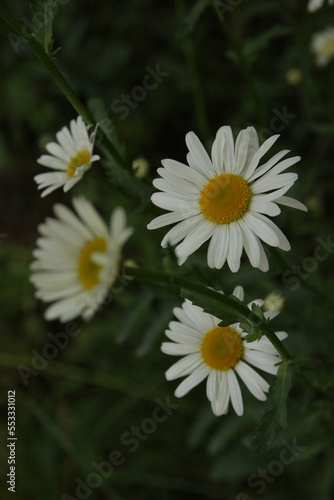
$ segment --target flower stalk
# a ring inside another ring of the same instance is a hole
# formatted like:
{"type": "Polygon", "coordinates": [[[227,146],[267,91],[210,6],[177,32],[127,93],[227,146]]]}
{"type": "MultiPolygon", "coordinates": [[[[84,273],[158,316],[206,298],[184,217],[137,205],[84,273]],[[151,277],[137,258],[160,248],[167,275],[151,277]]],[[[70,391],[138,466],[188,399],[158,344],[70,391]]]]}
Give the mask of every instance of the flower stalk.
{"type": "MultiPolygon", "coordinates": [[[[219,293],[200,284],[182,277],[145,269],[124,267],[124,274],[131,276],[141,281],[149,283],[153,285],[166,285],[171,289],[177,287],[178,291],[181,289],[198,292],[209,299],[217,301],[218,299],[222,312],[226,312],[245,319],[250,320],[251,313],[247,306],[239,302],[228,296],[219,293]]],[[[276,349],[283,361],[290,361],[292,357],[285,347],[268,325],[257,317],[256,327],[260,329],[276,349]]]]}

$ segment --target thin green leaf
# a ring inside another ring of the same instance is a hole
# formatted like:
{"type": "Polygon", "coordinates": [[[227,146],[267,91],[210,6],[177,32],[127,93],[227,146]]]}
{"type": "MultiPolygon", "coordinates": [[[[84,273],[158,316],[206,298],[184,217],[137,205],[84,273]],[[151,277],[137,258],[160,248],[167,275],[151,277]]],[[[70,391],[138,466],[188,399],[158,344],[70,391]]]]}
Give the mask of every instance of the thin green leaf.
{"type": "Polygon", "coordinates": [[[226,326],[226,321],[229,324],[241,321],[241,319],[248,320],[250,312],[243,302],[233,296],[227,296],[213,290],[208,289],[205,293],[182,287],[181,290],[181,296],[189,300],[194,304],[202,308],[206,312],[211,314],[222,320],[222,326],[226,326]]]}
{"type": "Polygon", "coordinates": [[[253,342],[260,339],[264,333],[262,329],[261,330],[261,325],[266,322],[266,320],[261,309],[255,302],[252,306],[252,312],[247,321],[243,321],[240,323],[240,327],[249,334],[245,340],[248,342],[253,342]]]}
{"type": "Polygon", "coordinates": [[[299,372],[299,367],[290,361],[287,361],[282,363],[279,367],[276,380],[270,387],[266,409],[262,417],[259,425],[256,429],[256,433],[251,442],[251,446],[258,452],[264,451],[272,442],[280,428],[285,429],[287,426],[287,410],[286,405],[287,399],[292,383],[292,379],[293,373],[299,372]]]}
{"type": "Polygon", "coordinates": [[[37,0],[35,4],[31,4],[30,7],[34,14],[32,20],[33,28],[33,32],[32,34],[36,40],[43,47],[46,54],[50,57],[54,57],[61,48],[53,49],[54,42],[53,35],[53,21],[55,16],[59,9],[59,6],[57,0],[37,0]]]}

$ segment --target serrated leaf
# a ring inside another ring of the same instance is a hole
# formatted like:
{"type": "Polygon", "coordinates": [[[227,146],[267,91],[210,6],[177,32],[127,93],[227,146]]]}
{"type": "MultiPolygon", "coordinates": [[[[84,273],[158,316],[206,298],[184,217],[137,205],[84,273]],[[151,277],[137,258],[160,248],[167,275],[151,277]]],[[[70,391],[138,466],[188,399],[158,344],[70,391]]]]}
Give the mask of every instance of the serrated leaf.
{"type": "Polygon", "coordinates": [[[46,54],[50,57],[54,57],[61,48],[53,49],[54,42],[53,35],[53,21],[56,14],[59,9],[59,6],[57,0],[37,0],[35,4],[31,4],[30,7],[34,14],[32,19],[33,29],[32,35],[42,46],[46,54]]]}
{"type": "MultiPolygon", "coordinates": [[[[105,170],[106,175],[109,182],[114,185],[122,191],[124,195],[129,195],[133,198],[140,198],[141,203],[136,211],[142,211],[150,202],[150,198],[153,190],[146,184],[133,176],[129,171],[121,167],[107,147],[102,147],[107,160],[101,162],[105,170]]],[[[102,136],[106,136],[113,149],[123,160],[125,157],[125,146],[120,140],[117,134],[116,129],[103,101],[99,98],[89,99],[88,107],[94,119],[99,125],[97,132],[97,137],[96,144],[102,146],[102,136]]]]}
{"type": "Polygon", "coordinates": [[[249,334],[245,340],[248,342],[253,342],[260,339],[263,335],[263,332],[259,326],[260,325],[266,322],[266,320],[262,311],[258,304],[254,303],[252,306],[252,313],[249,317],[247,321],[243,321],[240,323],[240,327],[249,334]]]}
{"type": "Polygon", "coordinates": [[[88,108],[92,115],[96,123],[99,123],[99,131],[109,139],[122,157],[126,156],[125,155],[125,145],[120,139],[117,133],[117,131],[112,119],[110,117],[109,112],[105,104],[102,99],[98,98],[90,98],[87,104],[88,108]]]}
{"type": "Polygon", "coordinates": [[[282,363],[279,367],[276,380],[270,387],[266,408],[259,425],[256,429],[256,433],[251,442],[251,446],[258,452],[264,451],[272,442],[280,428],[285,429],[287,426],[287,410],[286,405],[287,399],[292,383],[292,379],[293,373],[299,372],[299,367],[290,361],[287,361],[282,363]]]}

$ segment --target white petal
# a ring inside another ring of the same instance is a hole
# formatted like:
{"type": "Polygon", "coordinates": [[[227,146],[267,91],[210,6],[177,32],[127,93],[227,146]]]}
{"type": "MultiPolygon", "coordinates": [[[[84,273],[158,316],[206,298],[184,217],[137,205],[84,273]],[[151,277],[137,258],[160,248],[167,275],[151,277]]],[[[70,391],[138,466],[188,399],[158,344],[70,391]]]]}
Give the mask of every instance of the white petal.
{"type": "Polygon", "coordinates": [[[170,245],[174,245],[183,239],[197,226],[205,220],[202,214],[186,219],[179,223],[167,232],[165,236],[161,242],[161,246],[165,248],[168,244],[170,245]]]}
{"type": "Polygon", "coordinates": [[[276,141],[279,137],[279,135],[274,135],[265,141],[258,150],[257,150],[249,164],[245,170],[244,174],[243,172],[243,177],[248,181],[255,169],[257,167],[260,160],[272,146],[276,141]]]}
{"type": "Polygon", "coordinates": [[[184,396],[192,390],[196,386],[202,382],[208,375],[210,370],[208,366],[202,365],[194,372],[185,379],[177,388],[175,392],[175,396],[179,398],[184,396]]]}
{"type": "Polygon", "coordinates": [[[258,267],[262,272],[267,272],[269,269],[269,264],[268,259],[265,252],[263,247],[258,238],[256,237],[257,238],[260,251],[260,259],[258,267]]]}
{"type": "Polygon", "coordinates": [[[272,374],[276,374],[279,367],[274,365],[279,362],[281,360],[276,356],[269,355],[255,350],[245,350],[243,357],[245,361],[262,370],[272,374]],[[266,358],[263,356],[267,356],[266,358]]]}
{"type": "Polygon", "coordinates": [[[116,207],[113,211],[111,215],[110,222],[110,230],[116,241],[120,241],[122,237],[122,235],[126,228],[126,214],[125,210],[121,207],[116,207]]]}
{"type": "Polygon", "coordinates": [[[281,249],[285,251],[289,251],[291,248],[290,244],[283,232],[281,231],[275,223],[266,217],[261,214],[258,213],[256,216],[257,219],[267,225],[270,230],[275,234],[278,239],[279,243],[277,246],[281,249]]]}
{"type": "Polygon", "coordinates": [[[279,238],[272,229],[269,224],[270,220],[263,216],[260,217],[261,214],[254,212],[247,212],[243,218],[246,225],[261,239],[268,244],[275,247],[279,246],[279,238]]]}
{"type": "Polygon", "coordinates": [[[172,355],[186,355],[198,352],[199,349],[198,344],[191,343],[187,344],[180,344],[172,342],[165,342],[161,344],[161,349],[165,354],[172,355]]]}
{"type": "Polygon", "coordinates": [[[50,321],[52,320],[59,319],[63,322],[65,317],[69,319],[75,318],[81,311],[85,303],[84,301],[86,296],[87,296],[87,292],[83,292],[71,298],[68,297],[55,303],[49,307],[46,311],[44,316],[46,320],[50,321]]]}
{"type": "Polygon", "coordinates": [[[197,338],[192,335],[188,335],[184,333],[176,332],[172,330],[165,330],[165,335],[171,340],[178,343],[185,344],[193,344],[197,346],[197,350],[200,351],[201,343],[201,338],[197,338]]]}
{"type": "Polygon", "coordinates": [[[187,160],[190,166],[200,173],[207,175],[211,178],[215,174],[213,166],[209,157],[204,147],[194,132],[189,132],[186,136],[186,143],[189,150],[189,154],[187,156],[187,160]]]}
{"type": "MultiPolygon", "coordinates": [[[[276,203],[271,202],[264,199],[259,199],[254,196],[251,201],[249,208],[250,210],[271,216],[271,217],[279,215],[281,212],[281,210],[276,203]]],[[[255,195],[258,197],[261,195],[255,195]]]]}
{"type": "Polygon", "coordinates": [[[229,391],[232,405],[237,415],[240,416],[243,414],[243,402],[240,388],[239,383],[235,374],[233,370],[231,369],[227,371],[229,391]]]}
{"type": "Polygon", "coordinates": [[[239,270],[240,264],[241,255],[243,250],[243,242],[242,231],[237,222],[229,224],[229,251],[227,259],[228,260],[228,264],[232,272],[236,272],[239,270]]]}
{"type": "Polygon", "coordinates": [[[67,163],[63,160],[58,159],[60,158],[56,158],[53,156],[47,155],[43,155],[36,160],[39,164],[47,167],[56,170],[66,171],[68,167],[67,163]]]}
{"type": "Polygon", "coordinates": [[[262,193],[283,187],[287,186],[291,187],[298,177],[298,174],[294,173],[287,173],[281,174],[276,176],[266,175],[257,180],[252,184],[251,189],[253,194],[258,194],[262,193]]]}
{"type": "Polygon", "coordinates": [[[259,147],[259,140],[258,135],[254,127],[247,127],[247,129],[249,136],[249,142],[246,160],[245,165],[243,169],[239,174],[243,177],[248,167],[256,152],[258,151],[259,147]]]}
{"type": "Polygon", "coordinates": [[[161,161],[161,162],[165,169],[170,172],[177,176],[187,180],[192,183],[199,187],[203,187],[208,181],[208,176],[204,174],[200,173],[186,165],[183,164],[175,160],[169,159],[165,159],[161,161]]]}
{"type": "Polygon", "coordinates": [[[271,168],[287,154],[291,151],[288,150],[283,150],[275,155],[263,165],[255,169],[254,173],[253,173],[247,181],[252,182],[259,177],[269,170],[271,168]]]}
{"type": "MultiPolygon", "coordinates": [[[[182,318],[178,321],[171,321],[169,324],[169,329],[176,335],[186,336],[190,339],[199,340],[201,341],[203,337],[203,332],[201,332],[197,323],[194,328],[192,325],[193,321],[189,322],[188,314],[181,308],[174,308],[173,311],[174,315],[178,318],[182,318]]],[[[166,330],[166,334],[169,338],[169,336],[166,330]]]]}
{"type": "Polygon", "coordinates": [[[233,291],[233,295],[237,298],[242,301],[244,301],[244,290],[242,286],[236,286],[233,291]]]}
{"type": "Polygon", "coordinates": [[[34,177],[35,182],[39,184],[39,189],[42,188],[46,187],[53,184],[62,184],[68,180],[68,175],[64,172],[59,171],[61,172],[52,172],[42,173],[35,176],[34,177]]]}
{"type": "MultiPolygon", "coordinates": [[[[43,198],[52,192],[61,187],[62,187],[63,184],[54,184],[44,190],[41,194],[41,198],[43,198]]],[[[40,189],[40,187],[37,188],[40,189]]]]}
{"type": "Polygon", "coordinates": [[[228,377],[226,371],[217,371],[216,374],[216,393],[214,398],[211,403],[213,413],[217,416],[221,416],[223,414],[227,412],[230,397],[228,383],[228,377]]]}
{"type": "Polygon", "coordinates": [[[213,165],[215,169],[216,174],[219,175],[224,172],[224,149],[225,139],[224,134],[219,131],[218,131],[215,139],[212,146],[212,150],[211,152],[213,165]]]}
{"type": "Polygon", "coordinates": [[[165,375],[167,380],[172,380],[188,375],[194,371],[198,369],[199,366],[203,364],[203,361],[201,355],[197,353],[191,354],[182,358],[175,363],[166,371],[165,375]]]}
{"type": "Polygon", "coordinates": [[[214,328],[217,324],[218,319],[211,315],[203,311],[203,309],[191,303],[190,301],[186,300],[183,304],[183,309],[189,319],[189,323],[193,326],[193,328],[197,329],[202,332],[202,336],[209,331],[214,328]]]}
{"type": "Polygon", "coordinates": [[[209,267],[214,268],[221,269],[223,266],[227,257],[229,249],[229,225],[218,225],[214,230],[212,237],[209,244],[208,251],[208,263],[209,267]]]}
{"type": "Polygon", "coordinates": [[[161,191],[183,200],[187,201],[191,201],[195,199],[198,200],[200,196],[200,192],[198,188],[194,186],[192,188],[190,182],[186,188],[181,187],[181,182],[177,186],[173,184],[165,179],[158,178],[153,181],[154,188],[155,187],[161,191]]]}
{"type": "MultiPolygon", "coordinates": [[[[200,188],[202,187],[202,183],[200,186],[195,185],[189,180],[183,178],[171,172],[164,168],[157,168],[157,172],[163,179],[156,179],[153,183],[158,189],[162,189],[155,184],[156,181],[164,181],[166,186],[170,185],[172,193],[176,189],[179,191],[189,193],[196,195],[200,193],[200,188]]],[[[191,172],[192,171],[188,166],[188,170],[191,172]]],[[[167,191],[164,187],[163,191],[167,191]]]]}
{"type": "Polygon", "coordinates": [[[216,390],[218,382],[217,378],[218,378],[216,370],[211,370],[208,376],[207,380],[206,391],[209,402],[213,401],[216,395],[216,390]]]}
{"type": "Polygon", "coordinates": [[[249,144],[249,131],[246,129],[240,131],[237,138],[235,148],[235,169],[234,174],[239,175],[242,171],[246,163],[247,158],[248,154],[249,144]]]}
{"type": "Polygon", "coordinates": [[[235,366],[235,369],[238,374],[250,392],[259,400],[264,401],[267,399],[265,393],[269,390],[269,385],[255,370],[245,363],[241,361],[235,366]]]}
{"type": "Polygon", "coordinates": [[[81,180],[82,176],[82,175],[69,179],[64,185],[63,190],[64,192],[68,192],[71,188],[81,180]]]}
{"type": "Polygon", "coordinates": [[[199,210],[191,209],[191,210],[179,212],[172,212],[159,216],[153,220],[147,225],[147,229],[155,229],[179,222],[185,219],[193,216],[198,214],[199,210]]]}
{"type": "Polygon", "coordinates": [[[175,211],[180,211],[192,209],[198,207],[198,204],[194,198],[193,203],[189,198],[188,200],[182,199],[182,195],[175,193],[173,196],[167,193],[163,193],[157,192],[152,195],[151,200],[155,205],[166,210],[175,211]]]}
{"type": "Polygon", "coordinates": [[[275,200],[277,203],[304,211],[308,212],[308,208],[302,203],[290,197],[285,196],[281,196],[275,200]]]}
{"type": "Polygon", "coordinates": [[[265,318],[270,320],[274,319],[278,314],[279,316],[280,311],[272,310],[271,310],[264,312],[264,314],[265,318]]]}
{"type": "Polygon", "coordinates": [[[219,129],[219,133],[224,135],[225,140],[224,149],[223,154],[224,152],[224,172],[234,173],[235,165],[234,146],[234,142],[232,130],[230,126],[224,126],[219,129]]]}
{"type": "Polygon", "coordinates": [[[182,263],[204,243],[211,237],[215,228],[215,224],[210,221],[203,221],[188,234],[182,243],[181,243],[175,248],[175,252],[179,260],[180,264],[182,263]]]}
{"type": "Polygon", "coordinates": [[[78,234],[84,239],[89,240],[95,235],[90,232],[87,228],[75,214],[65,206],[57,203],[53,208],[55,213],[58,218],[64,222],[67,226],[78,234]]]}
{"type": "Polygon", "coordinates": [[[63,160],[67,164],[70,158],[70,155],[58,144],[54,142],[53,142],[46,144],[46,149],[51,155],[55,156],[59,159],[63,160]]]}

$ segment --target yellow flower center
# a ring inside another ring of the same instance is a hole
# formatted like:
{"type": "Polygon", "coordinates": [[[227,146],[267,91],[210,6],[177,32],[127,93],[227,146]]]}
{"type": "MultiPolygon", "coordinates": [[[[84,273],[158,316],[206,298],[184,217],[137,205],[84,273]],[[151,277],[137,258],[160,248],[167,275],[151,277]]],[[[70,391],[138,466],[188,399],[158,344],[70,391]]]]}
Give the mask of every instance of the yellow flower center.
{"type": "Polygon", "coordinates": [[[107,247],[106,239],[102,237],[98,237],[93,240],[86,243],[81,252],[78,263],[78,272],[79,278],[83,286],[87,290],[89,290],[96,286],[100,282],[99,277],[99,273],[102,267],[94,263],[91,259],[91,254],[94,252],[100,252],[102,253],[106,251],[106,245],[107,247]]]}
{"type": "Polygon", "coordinates": [[[227,370],[233,368],[242,356],[243,351],[243,347],[241,338],[235,330],[228,327],[216,327],[211,330],[204,336],[201,348],[201,354],[204,361],[209,367],[218,370],[227,370]]]}
{"type": "Polygon", "coordinates": [[[334,55],[334,36],[331,36],[331,37],[325,40],[322,48],[323,54],[327,57],[332,57],[330,56],[334,55]]]}
{"type": "Polygon", "coordinates": [[[201,192],[201,196],[199,202],[202,213],[207,219],[218,224],[228,224],[240,218],[246,211],[249,205],[251,197],[251,191],[249,185],[244,179],[237,175],[231,174],[221,174],[209,180],[201,192]]]}
{"type": "Polygon", "coordinates": [[[89,165],[91,157],[90,153],[86,150],[81,150],[68,162],[68,166],[67,171],[68,177],[73,178],[75,174],[77,168],[82,166],[85,165],[89,165]]]}

